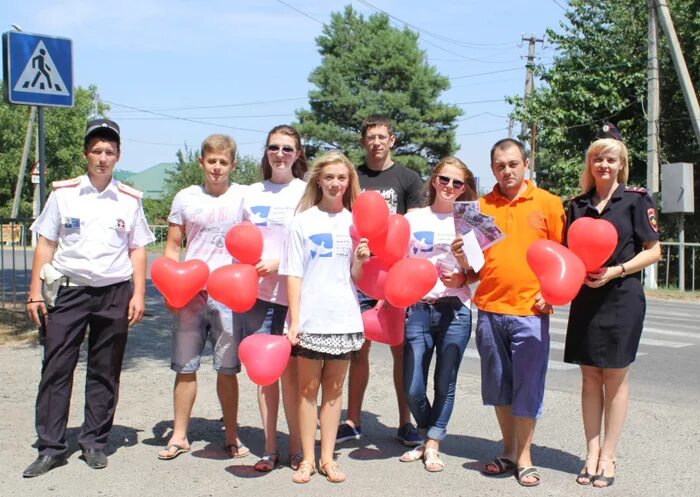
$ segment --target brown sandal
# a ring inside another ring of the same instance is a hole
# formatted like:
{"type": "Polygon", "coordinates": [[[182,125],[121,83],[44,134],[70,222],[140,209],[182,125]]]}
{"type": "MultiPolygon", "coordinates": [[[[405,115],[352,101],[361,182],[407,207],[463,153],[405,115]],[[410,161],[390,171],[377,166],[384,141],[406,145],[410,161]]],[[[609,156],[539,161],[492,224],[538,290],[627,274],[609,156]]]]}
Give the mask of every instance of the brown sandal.
{"type": "Polygon", "coordinates": [[[345,481],[346,475],[341,471],[339,467],[334,461],[331,461],[326,463],[320,464],[319,473],[325,476],[328,481],[334,483],[340,483],[345,481]]]}
{"type": "Polygon", "coordinates": [[[293,474],[292,478],[292,482],[302,484],[309,483],[311,476],[317,472],[313,464],[305,460],[304,459],[299,466],[298,470],[293,474]]]}

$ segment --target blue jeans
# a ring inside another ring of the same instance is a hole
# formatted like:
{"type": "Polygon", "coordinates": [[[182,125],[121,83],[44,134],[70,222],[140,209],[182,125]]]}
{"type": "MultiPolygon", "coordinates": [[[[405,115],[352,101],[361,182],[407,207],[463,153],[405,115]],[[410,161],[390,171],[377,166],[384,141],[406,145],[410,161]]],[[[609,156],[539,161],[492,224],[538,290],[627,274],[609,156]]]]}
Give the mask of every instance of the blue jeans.
{"type": "Polygon", "coordinates": [[[435,440],[443,440],[446,435],[446,428],[454,406],[457,375],[471,332],[471,309],[463,304],[458,297],[449,297],[438,301],[434,304],[418,303],[408,308],[404,344],[404,360],[403,364],[404,390],[409,407],[421,434],[435,440]],[[426,394],[428,373],[433,354],[435,350],[436,362],[434,374],[434,396],[432,406],[426,394]]]}

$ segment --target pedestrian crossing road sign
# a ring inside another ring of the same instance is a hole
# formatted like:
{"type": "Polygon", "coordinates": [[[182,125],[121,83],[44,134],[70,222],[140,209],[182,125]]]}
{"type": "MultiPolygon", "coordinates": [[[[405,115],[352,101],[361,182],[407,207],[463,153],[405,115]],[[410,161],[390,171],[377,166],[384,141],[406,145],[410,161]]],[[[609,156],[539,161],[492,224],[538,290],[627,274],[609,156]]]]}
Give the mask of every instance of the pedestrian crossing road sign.
{"type": "Polygon", "coordinates": [[[64,38],[10,31],[3,34],[4,87],[6,100],[10,103],[43,106],[51,106],[72,107],[74,98],[73,81],[72,40],[64,38]]]}

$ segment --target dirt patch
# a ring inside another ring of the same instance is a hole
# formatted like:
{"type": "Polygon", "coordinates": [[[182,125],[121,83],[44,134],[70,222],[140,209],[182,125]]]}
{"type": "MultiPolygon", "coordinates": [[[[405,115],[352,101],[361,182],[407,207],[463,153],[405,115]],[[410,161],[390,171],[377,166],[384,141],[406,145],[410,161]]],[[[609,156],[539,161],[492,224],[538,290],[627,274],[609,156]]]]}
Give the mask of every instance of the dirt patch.
{"type": "Polygon", "coordinates": [[[23,309],[4,308],[0,310],[0,344],[13,343],[25,343],[38,340],[38,336],[34,325],[30,322],[23,309]]]}
{"type": "Polygon", "coordinates": [[[645,292],[648,298],[663,300],[675,300],[700,303],[700,292],[696,291],[697,292],[688,291],[682,292],[678,290],[660,289],[653,289],[655,290],[646,289],[645,292]]]}

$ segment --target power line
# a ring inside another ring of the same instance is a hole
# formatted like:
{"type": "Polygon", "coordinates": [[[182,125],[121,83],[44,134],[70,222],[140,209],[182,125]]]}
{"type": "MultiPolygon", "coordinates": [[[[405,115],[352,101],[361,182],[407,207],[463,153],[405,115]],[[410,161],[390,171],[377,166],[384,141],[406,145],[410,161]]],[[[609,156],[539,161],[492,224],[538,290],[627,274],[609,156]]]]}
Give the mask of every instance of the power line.
{"type": "MultiPolygon", "coordinates": [[[[237,107],[259,105],[293,101],[304,100],[309,97],[293,97],[291,98],[268,100],[239,103],[206,105],[179,107],[148,109],[155,112],[162,111],[178,111],[185,110],[208,109],[215,109],[233,107],[237,107]]],[[[140,111],[141,109],[135,111],[140,111]]]]}
{"type": "Polygon", "coordinates": [[[282,4],[289,8],[289,9],[293,10],[302,15],[324,26],[324,22],[312,16],[281,0],[276,0],[277,2],[282,4]]]}
{"type": "Polygon", "coordinates": [[[178,116],[174,116],[144,109],[140,109],[136,107],[118,103],[112,101],[102,100],[106,103],[117,106],[138,111],[172,119],[212,126],[222,127],[230,129],[260,133],[268,133],[265,131],[231,126],[204,121],[178,116]]]}
{"type": "Polygon", "coordinates": [[[475,132],[465,133],[456,134],[455,136],[469,136],[485,134],[493,133],[498,132],[503,132],[507,130],[502,127],[494,129],[475,132]]]}
{"type": "Polygon", "coordinates": [[[552,2],[553,2],[563,10],[566,11],[567,9],[563,6],[556,0],[552,0],[552,2]]]}
{"type": "MultiPolygon", "coordinates": [[[[257,115],[248,115],[226,116],[191,116],[187,119],[208,119],[212,120],[231,119],[240,119],[259,118],[282,117],[292,117],[296,114],[291,114],[279,114],[257,115]]],[[[120,120],[168,120],[172,119],[172,117],[119,117],[120,120]]]]}

